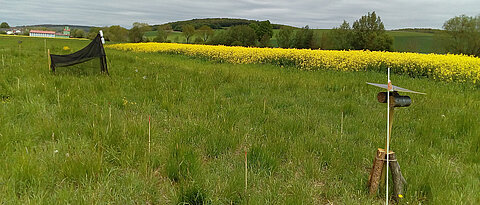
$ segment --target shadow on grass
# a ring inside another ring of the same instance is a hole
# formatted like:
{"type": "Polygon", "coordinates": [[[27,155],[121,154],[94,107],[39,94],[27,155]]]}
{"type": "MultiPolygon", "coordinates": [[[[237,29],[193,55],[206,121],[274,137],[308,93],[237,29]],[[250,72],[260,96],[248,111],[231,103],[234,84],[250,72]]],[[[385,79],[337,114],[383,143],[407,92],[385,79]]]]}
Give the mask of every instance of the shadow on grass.
{"type": "Polygon", "coordinates": [[[56,75],[69,76],[91,76],[107,74],[101,72],[101,68],[100,59],[92,59],[92,60],[82,63],[70,66],[64,67],[58,67],[54,70],[56,75]]]}

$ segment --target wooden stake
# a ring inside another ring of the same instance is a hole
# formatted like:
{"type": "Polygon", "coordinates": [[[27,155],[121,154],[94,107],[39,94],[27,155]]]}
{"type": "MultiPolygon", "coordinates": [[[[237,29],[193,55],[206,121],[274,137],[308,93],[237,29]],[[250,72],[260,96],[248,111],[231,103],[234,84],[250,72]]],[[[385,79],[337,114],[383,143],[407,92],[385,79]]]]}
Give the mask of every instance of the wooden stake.
{"type": "MultiPolygon", "coordinates": [[[[389,118],[389,125],[388,132],[389,132],[388,136],[389,136],[387,140],[386,139],[386,144],[385,149],[390,143],[391,137],[391,133],[393,124],[394,114],[394,106],[392,105],[390,105],[389,118]]],[[[392,100],[393,99],[389,100],[392,101],[392,100]]]]}
{"type": "Polygon", "coordinates": [[[2,64],[4,68],[5,66],[4,59],[4,55],[2,53],[2,64]]]}
{"type": "Polygon", "coordinates": [[[403,191],[404,187],[407,183],[401,172],[399,163],[398,162],[396,156],[394,152],[391,152],[389,157],[390,161],[389,163],[392,175],[393,182],[394,186],[394,200],[398,202],[402,197],[403,199],[403,191]]]}
{"type": "Polygon", "coordinates": [[[247,158],[247,151],[245,151],[245,192],[247,191],[248,181],[247,183],[248,179],[248,173],[247,158]]]}
{"type": "Polygon", "coordinates": [[[60,105],[59,94],[59,90],[57,90],[57,103],[59,107],[60,105]]]}
{"type": "MultiPolygon", "coordinates": [[[[48,49],[47,57],[48,61],[48,70],[52,69],[51,68],[51,61],[50,54],[50,50],[48,49]]],[[[53,72],[53,69],[52,70],[53,72]]]]}
{"type": "Polygon", "coordinates": [[[341,129],[340,132],[342,136],[343,134],[343,122],[344,114],[342,111],[341,116],[341,129]]]}
{"type": "Polygon", "coordinates": [[[379,148],[376,153],[372,169],[370,173],[369,180],[368,182],[370,195],[375,195],[377,192],[378,188],[381,178],[383,167],[384,167],[385,151],[384,149],[379,148]]]}
{"type": "Polygon", "coordinates": [[[149,116],[149,121],[148,136],[148,151],[149,155],[151,151],[151,131],[150,133],[151,127],[151,116],[149,116]]]}
{"type": "Polygon", "coordinates": [[[387,120],[387,135],[386,144],[385,148],[387,153],[386,158],[386,164],[387,162],[386,169],[386,184],[385,189],[386,187],[385,196],[385,204],[388,205],[389,203],[389,195],[388,197],[389,189],[388,191],[389,185],[388,186],[389,180],[388,181],[389,158],[389,152],[390,132],[391,124],[390,122],[390,111],[392,108],[390,104],[390,92],[393,91],[393,86],[390,79],[390,69],[388,66],[387,70],[388,74],[387,75],[387,80],[388,84],[387,89],[388,87],[387,96],[387,113],[389,113],[389,114],[387,114],[388,119],[387,120]]]}
{"type": "Polygon", "coordinates": [[[263,114],[265,114],[266,110],[266,99],[264,98],[263,110],[263,114]]]}
{"type": "Polygon", "coordinates": [[[111,109],[111,105],[109,102],[109,127],[111,127],[111,122],[112,116],[111,109]]]}

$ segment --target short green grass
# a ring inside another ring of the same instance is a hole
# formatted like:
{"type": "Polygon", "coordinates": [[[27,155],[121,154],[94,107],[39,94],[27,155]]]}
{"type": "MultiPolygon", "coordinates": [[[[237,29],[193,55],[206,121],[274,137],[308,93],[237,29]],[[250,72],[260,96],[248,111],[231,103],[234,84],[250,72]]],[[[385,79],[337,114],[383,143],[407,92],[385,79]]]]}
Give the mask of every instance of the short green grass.
{"type": "Polygon", "coordinates": [[[440,53],[441,51],[440,45],[438,44],[438,40],[435,36],[438,34],[428,33],[415,32],[401,31],[389,31],[389,33],[394,39],[393,47],[395,51],[404,52],[430,53],[440,53]]]}
{"type": "MultiPolygon", "coordinates": [[[[236,65],[214,62],[182,56],[156,53],[133,53],[106,49],[110,76],[101,74],[97,61],[57,69],[57,74],[48,72],[43,38],[0,37],[0,93],[2,100],[0,107],[0,204],[105,204],[180,204],[382,204],[385,196],[372,197],[367,194],[366,183],[376,148],[384,146],[385,130],[385,104],[376,103],[377,88],[368,86],[365,82],[385,82],[385,73],[368,72],[304,71],[294,68],[269,65],[236,65]],[[245,150],[248,158],[248,185],[245,190],[244,167],[245,150]],[[151,152],[148,152],[148,121],[151,115],[151,152]]],[[[406,108],[399,108],[396,113],[392,143],[408,185],[402,204],[478,204],[480,200],[480,127],[480,88],[464,84],[436,82],[429,79],[392,75],[393,82],[400,86],[428,93],[426,96],[412,94],[413,106],[406,108]]],[[[47,39],[47,47],[54,53],[69,53],[61,49],[66,45],[75,51],[90,43],[85,41],[62,39],[47,39]]]]}

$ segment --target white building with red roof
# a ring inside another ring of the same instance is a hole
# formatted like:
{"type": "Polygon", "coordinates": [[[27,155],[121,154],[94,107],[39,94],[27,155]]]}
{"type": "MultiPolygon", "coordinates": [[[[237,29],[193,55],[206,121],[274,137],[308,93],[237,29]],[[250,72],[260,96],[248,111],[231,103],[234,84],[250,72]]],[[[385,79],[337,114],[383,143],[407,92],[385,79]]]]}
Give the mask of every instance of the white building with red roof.
{"type": "Polygon", "coordinates": [[[29,36],[42,37],[50,37],[54,38],[55,36],[55,31],[48,31],[34,30],[30,30],[29,36]]]}

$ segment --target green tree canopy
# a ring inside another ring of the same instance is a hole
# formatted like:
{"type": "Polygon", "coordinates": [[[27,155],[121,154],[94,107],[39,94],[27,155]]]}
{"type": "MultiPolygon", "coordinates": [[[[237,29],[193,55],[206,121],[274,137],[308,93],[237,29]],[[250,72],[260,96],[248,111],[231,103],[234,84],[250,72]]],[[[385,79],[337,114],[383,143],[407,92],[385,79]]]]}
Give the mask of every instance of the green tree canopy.
{"type": "Polygon", "coordinates": [[[350,27],[349,23],[344,20],[344,22],[338,27],[333,28],[328,34],[328,37],[332,43],[332,49],[339,50],[346,50],[353,49],[352,42],[353,44],[352,37],[352,30],[350,27]]]}
{"type": "Polygon", "coordinates": [[[130,30],[128,35],[129,37],[129,41],[135,43],[145,41],[144,35],[145,33],[146,32],[151,30],[151,28],[147,23],[143,23],[136,22],[132,24],[134,25],[133,26],[130,30]]]}
{"type": "Polygon", "coordinates": [[[373,13],[369,13],[353,23],[352,44],[353,48],[360,50],[366,49],[371,50],[392,50],[393,38],[386,33],[383,22],[381,21],[380,17],[377,17],[376,12],[371,12],[373,13]]]}
{"type": "Polygon", "coordinates": [[[250,26],[246,25],[238,25],[240,26],[235,26],[231,27],[226,30],[221,30],[217,32],[209,42],[210,44],[221,45],[245,46],[255,46],[257,37],[256,38],[255,32],[250,26]]]}
{"type": "Polygon", "coordinates": [[[100,30],[105,30],[108,28],[104,27],[91,27],[87,35],[87,38],[90,39],[94,39],[96,37],[100,30]]]}
{"type": "Polygon", "coordinates": [[[263,47],[268,45],[269,41],[273,35],[273,27],[269,20],[265,20],[267,21],[262,21],[258,23],[254,23],[250,24],[250,27],[254,30],[257,37],[257,39],[262,47],[263,47]]]}
{"type": "Polygon", "coordinates": [[[76,38],[82,38],[86,37],[86,34],[84,30],[82,29],[73,29],[71,32],[71,37],[76,38]]]}
{"type": "Polygon", "coordinates": [[[208,25],[205,25],[201,26],[198,30],[198,31],[204,43],[206,43],[210,37],[214,34],[214,30],[209,26],[208,25]]]}
{"type": "Polygon", "coordinates": [[[255,46],[257,37],[254,30],[249,26],[245,25],[241,25],[237,26],[234,26],[229,28],[227,32],[227,41],[229,45],[238,46],[255,46]]]}
{"type": "Polygon", "coordinates": [[[0,24],[0,28],[10,28],[9,24],[7,22],[3,22],[0,24]]]}
{"type": "Polygon", "coordinates": [[[465,15],[461,15],[448,20],[444,23],[443,27],[446,32],[447,36],[446,41],[446,51],[453,53],[480,56],[480,16],[474,17],[470,17],[465,15]]]}
{"type": "Polygon", "coordinates": [[[115,25],[108,27],[104,32],[105,39],[110,41],[119,42],[126,42],[128,39],[128,30],[118,25],[115,25]]]}
{"type": "Polygon", "coordinates": [[[190,38],[195,34],[195,27],[193,25],[189,24],[185,25],[183,25],[182,28],[182,33],[184,36],[186,40],[186,43],[189,43],[190,38]]]}
{"type": "Polygon", "coordinates": [[[277,34],[277,42],[279,47],[284,48],[292,48],[293,44],[294,36],[294,29],[290,27],[281,27],[278,33],[277,34]]]}
{"type": "Polygon", "coordinates": [[[310,29],[308,25],[307,25],[301,29],[297,30],[295,34],[294,42],[294,46],[295,48],[304,49],[311,48],[315,48],[315,42],[313,30],[310,29]]]}
{"type": "Polygon", "coordinates": [[[155,42],[166,42],[169,34],[170,34],[171,30],[171,27],[163,25],[157,27],[157,36],[152,40],[155,42]]]}

